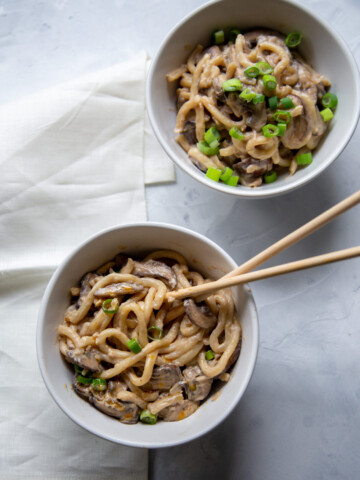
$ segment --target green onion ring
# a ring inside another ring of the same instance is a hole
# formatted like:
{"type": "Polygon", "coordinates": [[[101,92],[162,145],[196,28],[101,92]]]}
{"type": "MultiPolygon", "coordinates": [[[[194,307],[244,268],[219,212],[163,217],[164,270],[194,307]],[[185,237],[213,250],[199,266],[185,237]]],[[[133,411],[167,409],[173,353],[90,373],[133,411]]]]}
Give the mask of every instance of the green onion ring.
{"type": "Polygon", "coordinates": [[[115,314],[119,309],[119,304],[115,309],[111,310],[106,308],[112,303],[113,299],[106,299],[102,304],[102,310],[107,314],[115,314]]]}

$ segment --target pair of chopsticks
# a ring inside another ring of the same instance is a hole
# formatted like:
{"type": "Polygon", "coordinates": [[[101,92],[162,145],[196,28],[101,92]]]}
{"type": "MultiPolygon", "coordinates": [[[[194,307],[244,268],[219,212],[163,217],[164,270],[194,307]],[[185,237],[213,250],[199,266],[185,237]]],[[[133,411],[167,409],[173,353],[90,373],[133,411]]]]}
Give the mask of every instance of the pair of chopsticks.
{"type": "Polygon", "coordinates": [[[296,243],[334,219],[360,202],[360,190],[355,193],[283,238],[218,280],[170,292],[167,295],[167,301],[189,297],[206,296],[220,289],[267,278],[325,264],[360,256],[360,246],[350,248],[304,259],[277,266],[251,272],[253,269],[265,262],[282,251],[296,243]]]}

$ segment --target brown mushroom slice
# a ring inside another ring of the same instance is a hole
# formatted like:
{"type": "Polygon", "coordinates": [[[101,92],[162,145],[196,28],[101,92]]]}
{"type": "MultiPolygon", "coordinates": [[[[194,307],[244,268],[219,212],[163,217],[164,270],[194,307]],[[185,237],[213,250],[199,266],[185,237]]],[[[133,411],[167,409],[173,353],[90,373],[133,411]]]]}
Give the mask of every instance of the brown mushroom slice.
{"type": "Polygon", "coordinates": [[[187,399],[185,400],[180,400],[172,405],[166,407],[159,412],[158,416],[163,420],[168,422],[179,421],[184,419],[188,417],[194,413],[197,409],[200,404],[187,399]]]}
{"type": "Polygon", "coordinates": [[[293,101],[294,98],[299,99],[303,108],[303,114],[292,117],[290,122],[287,127],[285,133],[281,139],[282,144],[289,149],[299,149],[306,145],[310,139],[312,134],[311,127],[311,122],[309,116],[308,106],[304,100],[304,99],[297,95],[290,95],[290,97],[293,101]]]}
{"type": "Polygon", "coordinates": [[[73,350],[69,349],[66,353],[66,358],[70,363],[78,365],[81,369],[87,370],[91,372],[101,372],[103,369],[101,365],[97,359],[94,356],[93,352],[90,351],[78,354],[73,350]]]}
{"type": "Polygon", "coordinates": [[[199,366],[190,366],[183,370],[184,382],[182,383],[185,389],[186,393],[188,399],[196,402],[203,400],[207,397],[210,392],[213,383],[213,379],[206,377],[202,372],[199,366]]]}
{"type": "Polygon", "coordinates": [[[190,320],[196,325],[201,328],[207,329],[208,328],[212,328],[217,324],[217,319],[211,312],[208,306],[205,304],[198,306],[193,299],[187,297],[184,302],[185,311],[190,320]]]}
{"type": "Polygon", "coordinates": [[[140,292],[145,288],[141,285],[137,284],[128,282],[123,282],[117,283],[107,285],[106,287],[100,288],[94,292],[95,297],[102,298],[115,298],[121,295],[129,295],[140,292]]]}
{"type": "Polygon", "coordinates": [[[74,391],[81,397],[87,400],[89,400],[92,395],[91,386],[91,384],[83,384],[79,383],[77,379],[78,375],[75,375],[72,383],[74,391]]]}
{"type": "Polygon", "coordinates": [[[93,395],[89,398],[89,402],[95,406],[98,410],[107,415],[118,419],[121,423],[128,424],[134,424],[138,422],[139,414],[139,407],[135,403],[129,402],[122,402],[118,400],[117,401],[108,396],[103,396],[93,395]]]}
{"type": "Polygon", "coordinates": [[[176,275],[170,267],[164,263],[156,260],[149,259],[148,261],[142,262],[135,261],[134,266],[133,275],[140,277],[151,277],[158,278],[166,282],[172,290],[176,287],[177,283],[176,275]]]}
{"type": "Polygon", "coordinates": [[[273,164],[270,158],[262,160],[255,159],[251,157],[248,157],[236,163],[232,166],[239,174],[241,176],[250,176],[253,178],[261,177],[268,171],[272,169],[273,164]]]}
{"type": "Polygon", "coordinates": [[[250,103],[246,105],[247,118],[246,119],[246,125],[257,131],[261,131],[262,127],[267,123],[267,116],[265,102],[263,102],[255,105],[250,103]]]}
{"type": "Polygon", "coordinates": [[[166,364],[154,368],[152,375],[150,379],[142,388],[145,390],[152,390],[169,391],[174,385],[180,381],[182,377],[180,368],[178,366],[171,364],[166,364]]]}
{"type": "Polygon", "coordinates": [[[99,277],[100,276],[94,273],[87,273],[82,279],[80,285],[80,292],[79,297],[76,304],[77,307],[80,307],[84,299],[91,290],[96,281],[99,277]]]}

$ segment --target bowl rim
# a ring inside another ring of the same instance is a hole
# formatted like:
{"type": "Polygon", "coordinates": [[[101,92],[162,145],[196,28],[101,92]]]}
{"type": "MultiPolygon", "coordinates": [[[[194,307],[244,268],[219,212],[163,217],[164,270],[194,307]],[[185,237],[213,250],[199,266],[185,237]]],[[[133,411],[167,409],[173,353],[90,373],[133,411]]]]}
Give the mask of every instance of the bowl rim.
{"type": "Polygon", "coordinates": [[[240,188],[230,188],[226,185],[215,182],[209,179],[201,172],[192,165],[186,163],[178,157],[174,151],[163,137],[160,129],[157,125],[155,111],[157,106],[153,105],[151,92],[153,88],[154,76],[157,64],[163,53],[169,41],[174,34],[179,29],[189,20],[197,14],[215,4],[230,1],[228,0],[212,0],[193,10],[174,25],[165,37],[154,57],[151,61],[146,81],[146,106],[151,126],[156,137],[160,144],[167,154],[176,165],[188,174],[195,180],[211,188],[220,192],[242,198],[266,198],[288,193],[297,189],[305,185],[315,178],[337,159],[350,141],[359,121],[360,111],[360,92],[359,69],[351,50],[338,32],[322,18],[313,12],[310,8],[299,3],[295,0],[276,0],[280,3],[289,4],[304,12],[321,25],[326,30],[330,37],[334,38],[338,44],[350,67],[352,76],[355,80],[354,103],[354,110],[352,111],[351,126],[333,151],[332,155],[315,170],[302,178],[294,179],[291,184],[278,186],[272,184],[268,184],[266,190],[261,188],[253,188],[240,186],[240,188]]]}
{"type": "Polygon", "coordinates": [[[190,442],[204,435],[224,421],[234,409],[246,391],[255,369],[259,347],[259,321],[257,308],[251,290],[247,284],[243,285],[251,312],[252,324],[254,333],[251,345],[251,352],[250,361],[243,381],[243,385],[232,398],[223,414],[210,424],[201,429],[195,434],[185,438],[168,442],[154,442],[150,444],[140,440],[136,441],[118,438],[110,434],[100,432],[86,423],[78,419],[72,409],[67,408],[58,397],[49,380],[46,365],[45,355],[42,347],[43,329],[45,322],[45,314],[51,293],[64,269],[78,253],[90,243],[114,231],[137,227],[165,228],[196,237],[219,251],[226,260],[235,267],[237,262],[219,245],[210,239],[199,233],[187,228],[164,222],[128,222],[130,223],[116,225],[102,230],[92,235],[82,242],[66,256],[56,269],[48,283],[42,298],[37,320],[36,333],[36,349],[38,365],[45,385],[50,395],[58,406],[73,422],[94,435],[117,444],[141,448],[162,448],[174,446],[190,442]]]}

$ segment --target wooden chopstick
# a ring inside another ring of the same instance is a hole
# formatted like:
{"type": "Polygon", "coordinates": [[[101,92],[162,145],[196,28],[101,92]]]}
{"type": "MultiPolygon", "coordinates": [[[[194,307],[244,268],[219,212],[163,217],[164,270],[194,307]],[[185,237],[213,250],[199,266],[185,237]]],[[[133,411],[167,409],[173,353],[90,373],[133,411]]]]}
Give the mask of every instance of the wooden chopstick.
{"type": "Polygon", "coordinates": [[[360,256],[360,246],[350,248],[304,259],[252,272],[239,275],[225,276],[215,281],[174,291],[168,292],[167,299],[170,302],[177,299],[202,295],[206,296],[218,290],[240,284],[255,281],[288,273],[309,268],[360,256]]]}
{"type": "Polygon", "coordinates": [[[223,278],[227,278],[249,272],[258,266],[264,263],[282,251],[296,243],[326,224],[333,220],[335,218],[359,203],[360,203],[360,190],[353,194],[310,221],[261,252],[235,269],[224,276],[223,278]]]}

